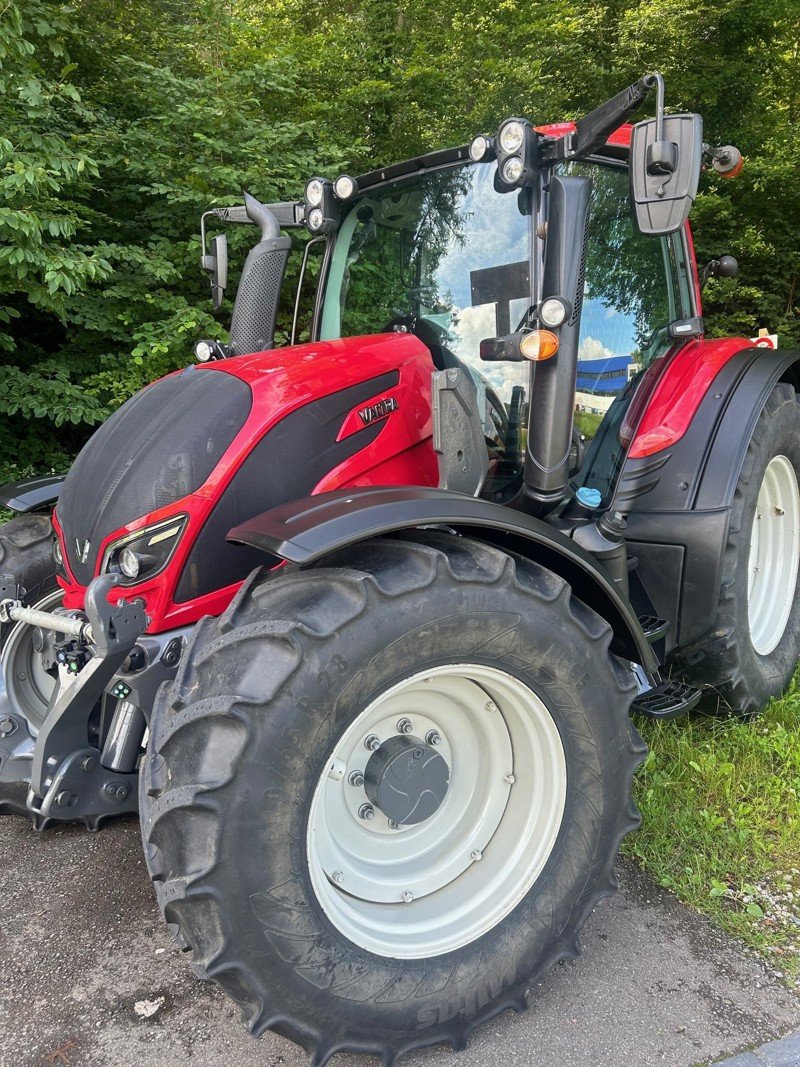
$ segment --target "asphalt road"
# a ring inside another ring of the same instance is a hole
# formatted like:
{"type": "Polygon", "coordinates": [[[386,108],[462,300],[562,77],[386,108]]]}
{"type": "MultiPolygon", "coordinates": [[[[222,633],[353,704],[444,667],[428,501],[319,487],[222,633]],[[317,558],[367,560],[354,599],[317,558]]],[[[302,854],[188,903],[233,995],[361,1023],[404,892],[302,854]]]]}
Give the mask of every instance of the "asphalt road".
{"type": "MultiPolygon", "coordinates": [[[[98,834],[63,826],[39,835],[20,819],[0,818],[0,1063],[5,1067],[177,1067],[302,1065],[307,1062],[301,1049],[270,1033],[257,1042],[242,1028],[236,1010],[216,987],[193,978],[184,955],[175,949],[157,911],[140,850],[137,822],[131,817],[108,825],[98,834]]],[[[583,955],[576,961],[562,964],[543,981],[538,1000],[525,1015],[505,1014],[474,1035],[466,1052],[433,1049],[403,1061],[418,1067],[488,1067],[495,1064],[552,1067],[691,1067],[758,1045],[800,1026],[800,994],[787,989],[766,967],[643,877],[635,866],[625,863],[620,866],[622,893],[599,906],[582,935],[583,955]]],[[[338,1056],[336,1067],[365,1067],[369,1059],[338,1056]]]]}

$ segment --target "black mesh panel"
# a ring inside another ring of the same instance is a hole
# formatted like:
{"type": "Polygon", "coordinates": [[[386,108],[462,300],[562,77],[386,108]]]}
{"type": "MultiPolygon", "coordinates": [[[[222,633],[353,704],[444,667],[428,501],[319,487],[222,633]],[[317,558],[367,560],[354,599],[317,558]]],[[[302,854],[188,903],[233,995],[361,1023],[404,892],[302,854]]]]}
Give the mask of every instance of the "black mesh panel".
{"type": "Polygon", "coordinates": [[[98,548],[105,537],[117,529],[198,489],[206,480],[248,417],[253,399],[248,385],[232,375],[220,371],[191,368],[179,374],[157,381],[128,400],[95,433],[77,457],[66,478],[58,505],[58,516],[63,528],[69,564],[77,580],[86,586],[94,575],[98,548]],[[83,563],[77,549],[88,541],[91,547],[83,563]]]}
{"type": "Polygon", "coordinates": [[[400,373],[394,371],[310,403],[285,417],[256,445],[228,486],[195,541],[181,577],[174,600],[182,603],[244,579],[255,568],[276,560],[253,548],[228,543],[225,536],[235,526],[268,509],[309,494],[326,473],[373,441],[385,425],[384,419],[338,442],[336,438],[346,416],[353,407],[397,385],[400,373]]]}

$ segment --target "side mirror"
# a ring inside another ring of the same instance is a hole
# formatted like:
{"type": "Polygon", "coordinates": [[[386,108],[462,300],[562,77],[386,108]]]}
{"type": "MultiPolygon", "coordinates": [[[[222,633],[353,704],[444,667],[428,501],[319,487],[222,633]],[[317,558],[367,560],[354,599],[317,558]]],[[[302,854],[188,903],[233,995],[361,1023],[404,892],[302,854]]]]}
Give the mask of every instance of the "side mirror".
{"type": "Polygon", "coordinates": [[[218,310],[221,305],[227,285],[228,275],[228,263],[227,240],[226,235],[222,234],[214,237],[210,243],[210,254],[206,254],[205,242],[201,259],[201,267],[211,278],[212,301],[214,310],[218,310]]]}
{"type": "Polygon", "coordinates": [[[719,277],[730,278],[738,275],[739,265],[735,257],[728,255],[723,255],[718,258],[712,259],[703,269],[700,275],[701,287],[705,285],[709,277],[719,277]]]}
{"type": "Polygon", "coordinates": [[[697,192],[701,167],[703,145],[701,116],[694,114],[658,116],[638,123],[633,126],[630,151],[630,191],[637,229],[644,235],[666,235],[679,230],[688,216],[697,192]]]}

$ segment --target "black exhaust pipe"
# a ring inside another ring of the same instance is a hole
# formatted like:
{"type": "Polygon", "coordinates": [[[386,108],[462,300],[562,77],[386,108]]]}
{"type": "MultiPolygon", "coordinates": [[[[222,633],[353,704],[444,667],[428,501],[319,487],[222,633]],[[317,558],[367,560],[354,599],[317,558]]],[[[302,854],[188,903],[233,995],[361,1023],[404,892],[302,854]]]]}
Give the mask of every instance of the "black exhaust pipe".
{"type": "Polygon", "coordinates": [[[581,313],[584,283],[588,211],[592,186],[590,178],[552,176],[549,186],[549,207],[546,236],[541,300],[559,296],[569,308],[568,319],[558,328],[559,348],[555,356],[545,361],[532,364],[528,429],[523,492],[532,512],[544,515],[562,500],[568,487],[571,440],[572,435],[581,313]]]}
{"type": "Polygon", "coordinates": [[[291,238],[281,236],[278,220],[270,209],[245,192],[245,205],[248,218],[261,228],[261,240],[249,253],[244,265],[233,311],[230,332],[230,346],[232,356],[271,349],[274,345],[275,325],[283,278],[291,245],[291,238]]]}

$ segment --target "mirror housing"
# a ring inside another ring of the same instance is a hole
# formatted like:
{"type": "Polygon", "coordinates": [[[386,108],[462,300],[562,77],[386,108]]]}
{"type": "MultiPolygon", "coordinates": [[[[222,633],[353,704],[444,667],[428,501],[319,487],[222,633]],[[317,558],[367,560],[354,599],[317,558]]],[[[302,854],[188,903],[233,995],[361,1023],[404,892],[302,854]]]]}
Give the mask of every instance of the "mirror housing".
{"type": "Polygon", "coordinates": [[[730,278],[734,277],[738,274],[739,266],[738,262],[734,256],[730,255],[723,255],[719,257],[711,260],[703,269],[700,275],[701,287],[705,285],[709,277],[717,277],[730,278]]]}
{"type": "Polygon", "coordinates": [[[227,287],[228,273],[227,237],[223,233],[214,237],[210,243],[211,252],[207,255],[204,247],[201,259],[201,267],[210,276],[213,308],[217,311],[220,307],[227,287]]]}
{"type": "Polygon", "coordinates": [[[701,117],[695,113],[657,117],[637,123],[633,127],[630,150],[630,193],[637,229],[644,235],[666,235],[677,231],[687,219],[697,192],[701,167],[703,146],[701,117]]]}

